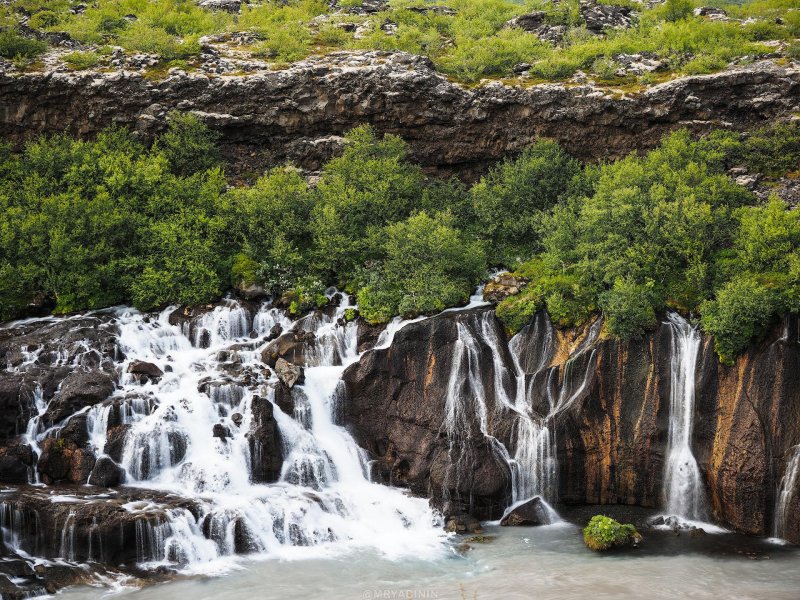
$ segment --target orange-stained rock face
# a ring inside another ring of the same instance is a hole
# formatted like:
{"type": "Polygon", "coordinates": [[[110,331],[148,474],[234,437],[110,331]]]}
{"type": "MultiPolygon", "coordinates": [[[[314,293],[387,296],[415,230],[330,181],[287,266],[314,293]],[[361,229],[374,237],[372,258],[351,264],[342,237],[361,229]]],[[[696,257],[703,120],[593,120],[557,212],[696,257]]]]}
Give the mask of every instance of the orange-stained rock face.
{"type": "MultiPolygon", "coordinates": [[[[624,342],[597,337],[598,326],[556,331],[540,313],[514,343],[533,413],[545,415],[561,402],[565,407],[554,414],[559,501],[571,504],[628,504],[657,508],[663,506],[663,486],[669,427],[671,337],[666,323],[642,338],[624,342]]],[[[704,482],[710,517],[717,523],[749,534],[773,535],[777,494],[794,446],[800,443],[800,329],[797,318],[789,317],[767,339],[752,346],[731,368],[721,365],[713,351],[713,339],[702,338],[695,376],[695,414],[691,444],[704,482]]],[[[446,417],[444,399],[456,333],[455,321],[466,318],[453,313],[408,326],[389,349],[371,352],[346,372],[345,419],[358,441],[378,458],[388,477],[438,501],[448,459],[442,425],[446,417]]],[[[472,510],[481,517],[489,515],[509,492],[504,464],[492,459],[490,449],[481,444],[473,429],[464,453],[472,468],[461,492],[471,494],[472,510]]],[[[488,390],[489,432],[514,453],[514,415],[498,406],[491,392],[494,373],[489,354],[482,354],[478,372],[488,390]]],[[[800,490],[795,490],[786,514],[784,537],[800,543],[800,490]]],[[[499,357],[510,366],[510,356],[499,357]]]]}

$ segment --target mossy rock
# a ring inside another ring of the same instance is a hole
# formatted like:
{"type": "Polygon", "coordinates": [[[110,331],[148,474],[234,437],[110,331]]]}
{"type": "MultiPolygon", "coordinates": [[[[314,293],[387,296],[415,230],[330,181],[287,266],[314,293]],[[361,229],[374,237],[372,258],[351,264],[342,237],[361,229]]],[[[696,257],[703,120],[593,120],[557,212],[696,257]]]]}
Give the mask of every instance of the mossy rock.
{"type": "Polygon", "coordinates": [[[595,551],[605,551],[614,548],[629,546],[636,547],[641,542],[643,538],[632,524],[622,524],[612,518],[601,515],[595,515],[583,530],[584,541],[589,548],[595,551]]]}

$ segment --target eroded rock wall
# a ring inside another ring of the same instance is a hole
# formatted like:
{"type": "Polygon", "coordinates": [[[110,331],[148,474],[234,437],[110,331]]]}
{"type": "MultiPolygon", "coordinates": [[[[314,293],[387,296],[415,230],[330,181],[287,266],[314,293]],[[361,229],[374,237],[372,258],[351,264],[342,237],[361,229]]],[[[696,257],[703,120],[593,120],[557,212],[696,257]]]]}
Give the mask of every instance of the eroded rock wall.
{"type": "Polygon", "coordinates": [[[604,159],[655,146],[664,133],[683,126],[699,133],[719,126],[745,130],[800,111],[800,66],[763,61],[714,75],[685,77],[629,95],[585,85],[544,84],[517,88],[497,82],[472,88],[461,87],[435,72],[427,59],[403,53],[343,52],[303,61],[285,70],[267,71],[245,76],[220,76],[174,71],[165,80],[151,81],[137,72],[0,74],[0,135],[17,142],[32,135],[67,130],[87,138],[111,124],[130,126],[148,137],[163,129],[168,110],[194,111],[222,136],[223,149],[237,170],[250,171],[291,160],[305,168],[315,170],[341,146],[341,135],[358,124],[371,123],[381,132],[397,133],[409,142],[413,158],[433,172],[474,177],[492,163],[531,144],[538,137],[554,138],[579,158],[604,159]]]}
{"type": "MultiPolygon", "coordinates": [[[[589,329],[556,331],[541,313],[514,343],[532,411],[539,416],[550,415],[558,464],[558,499],[568,504],[626,504],[657,508],[663,506],[664,471],[668,443],[672,352],[670,327],[666,323],[640,339],[624,342],[594,337],[589,329]]],[[[702,338],[695,379],[696,402],[692,447],[700,467],[713,521],[748,534],[773,535],[777,496],[794,446],[800,442],[800,328],[797,317],[790,316],[763,341],[753,345],[732,367],[721,365],[713,351],[713,339],[702,338]]],[[[452,366],[458,313],[452,313],[408,326],[398,334],[390,348],[371,352],[346,372],[345,421],[359,442],[371,452],[391,481],[438,500],[441,481],[436,478],[437,461],[447,456],[444,421],[449,418],[444,402],[452,366]]],[[[462,492],[471,494],[471,509],[487,507],[510,491],[502,476],[508,467],[492,457],[487,446],[474,464],[474,480],[462,492]]],[[[492,392],[497,361],[511,368],[511,355],[502,354],[498,359],[482,355],[479,366],[489,406],[488,432],[506,445],[512,457],[515,451],[514,412],[497,407],[492,392]]],[[[800,544],[800,489],[791,490],[783,536],[800,544]]],[[[490,311],[485,317],[494,328],[501,329],[490,311]]],[[[477,433],[470,443],[478,447],[477,433]]]]}

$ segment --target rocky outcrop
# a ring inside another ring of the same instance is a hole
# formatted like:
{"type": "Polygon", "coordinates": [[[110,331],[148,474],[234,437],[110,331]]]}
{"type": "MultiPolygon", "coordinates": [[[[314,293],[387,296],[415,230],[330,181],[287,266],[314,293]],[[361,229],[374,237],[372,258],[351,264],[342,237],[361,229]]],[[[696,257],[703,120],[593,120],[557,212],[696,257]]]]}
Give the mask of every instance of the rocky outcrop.
{"type": "Polygon", "coordinates": [[[283,461],[281,440],[278,427],[273,415],[273,404],[266,399],[256,395],[252,401],[252,423],[251,430],[248,435],[250,443],[251,459],[251,474],[254,482],[269,483],[277,481],[280,476],[283,461]]]}
{"type": "Polygon", "coordinates": [[[518,294],[527,284],[528,280],[522,277],[513,275],[511,273],[505,272],[494,276],[490,281],[485,284],[483,291],[483,299],[489,302],[498,303],[510,296],[518,294]]]}
{"type": "MultiPolygon", "coordinates": [[[[514,428],[515,414],[497,402],[497,395],[510,386],[502,371],[513,368],[502,332],[491,311],[446,313],[402,328],[389,348],[370,352],[345,372],[345,420],[357,440],[374,456],[384,479],[427,497],[453,515],[463,509],[483,519],[510,498],[508,466],[491,445],[491,440],[502,442],[513,457],[517,441],[509,432],[514,428]],[[470,375],[453,367],[458,356],[460,344],[477,344],[470,375]],[[449,486],[447,475],[465,457],[471,472],[460,473],[459,486],[449,486]],[[448,439],[460,414],[469,414],[468,423],[460,422],[461,435],[448,439]],[[466,404],[452,406],[447,389],[452,385],[466,404]],[[469,399],[481,395],[486,399],[483,407],[470,406],[469,399]]],[[[541,312],[512,343],[534,416],[546,417],[554,434],[558,474],[554,497],[566,504],[625,504],[656,508],[664,506],[664,478],[669,426],[672,345],[670,327],[666,322],[645,336],[624,343],[598,335],[601,323],[573,330],[557,330],[541,312]]],[[[783,477],[800,438],[800,322],[791,315],[763,341],[755,344],[730,367],[719,364],[710,338],[703,337],[695,379],[695,422],[691,444],[701,471],[712,520],[743,533],[772,535],[777,499],[783,477]]],[[[785,493],[783,536],[800,543],[800,488],[785,493]]]]}
{"type": "Polygon", "coordinates": [[[501,519],[500,526],[534,526],[546,524],[550,522],[547,515],[547,511],[543,505],[540,497],[536,496],[520,505],[513,508],[501,519]]]}
{"type": "MultiPolygon", "coordinates": [[[[148,138],[164,128],[168,110],[192,111],[221,135],[224,154],[239,167],[250,171],[291,160],[308,169],[316,169],[340,147],[341,135],[358,124],[369,123],[381,132],[398,134],[409,142],[412,157],[431,171],[472,177],[504,156],[521,150],[539,136],[556,139],[578,158],[601,159],[624,155],[633,150],[653,147],[666,132],[683,126],[700,133],[717,127],[750,128],[800,111],[800,69],[793,63],[783,66],[765,60],[713,75],[684,77],[629,95],[584,85],[543,84],[519,88],[495,82],[466,90],[437,73],[427,59],[402,53],[341,52],[296,63],[291,68],[242,76],[214,76],[175,70],[163,81],[151,81],[136,72],[0,74],[0,135],[18,143],[28,136],[65,130],[89,137],[111,124],[130,126],[148,138]]],[[[599,11],[619,7],[596,6],[599,11]]]]}
{"type": "MultiPolygon", "coordinates": [[[[503,411],[491,387],[487,386],[487,396],[480,399],[471,395],[469,389],[459,389],[456,397],[447,397],[454,378],[467,383],[468,373],[463,371],[459,332],[464,327],[481,328],[484,318],[497,336],[503,334],[491,311],[484,310],[448,313],[426,321],[407,325],[396,334],[391,347],[369,352],[356,364],[348,368],[343,377],[345,388],[342,418],[359,444],[375,456],[377,471],[385,482],[409,487],[414,493],[428,497],[449,516],[466,511],[480,518],[500,518],[510,489],[510,475],[507,465],[498,459],[491,442],[482,434],[478,414],[485,409],[491,431],[503,411]],[[456,412],[463,417],[453,429],[448,429],[447,415],[456,412]]],[[[481,380],[491,381],[493,376],[492,348],[476,339],[474,370],[481,380]]]]}

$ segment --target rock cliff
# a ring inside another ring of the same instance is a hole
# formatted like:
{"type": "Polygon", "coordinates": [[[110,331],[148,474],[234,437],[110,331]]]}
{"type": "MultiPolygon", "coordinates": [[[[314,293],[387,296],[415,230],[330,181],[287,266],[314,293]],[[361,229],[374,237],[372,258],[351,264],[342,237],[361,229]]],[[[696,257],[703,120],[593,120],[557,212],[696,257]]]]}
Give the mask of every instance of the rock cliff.
{"type": "Polygon", "coordinates": [[[554,138],[579,158],[601,159],[623,155],[633,150],[653,147],[666,132],[682,126],[700,133],[716,127],[746,129],[800,111],[800,66],[763,61],[712,75],[684,77],[632,93],[574,84],[505,85],[499,81],[467,89],[436,73],[427,59],[403,53],[342,52],[298,62],[288,69],[243,76],[221,76],[172,70],[164,80],[152,80],[137,72],[45,72],[16,75],[0,72],[0,134],[16,142],[35,134],[66,130],[87,137],[112,124],[130,126],[149,137],[164,127],[164,115],[170,110],[193,111],[221,134],[224,151],[238,171],[256,170],[289,160],[307,169],[315,170],[341,146],[341,135],[356,125],[369,122],[381,132],[398,134],[409,142],[413,158],[432,172],[472,177],[506,155],[519,151],[538,137],[554,138]]]}
{"type": "MultiPolygon", "coordinates": [[[[509,468],[490,447],[492,437],[505,444],[511,457],[517,450],[515,414],[497,404],[497,377],[503,386],[502,369],[513,369],[512,359],[502,343],[496,359],[485,354],[487,322],[493,333],[502,331],[491,310],[477,318],[469,313],[449,313],[404,327],[396,336],[391,347],[370,352],[345,372],[344,419],[358,441],[374,455],[386,479],[432,497],[445,511],[468,510],[483,518],[495,515],[494,507],[510,499],[509,468]],[[481,411],[471,412],[471,436],[449,439],[448,385],[475,386],[475,382],[453,370],[457,332],[464,338],[464,326],[483,334],[478,364],[485,402],[484,435],[480,434],[481,411]],[[459,489],[448,490],[441,463],[455,464],[465,452],[473,462],[459,489]],[[448,506],[446,498],[460,500],[461,506],[448,506]],[[455,452],[449,447],[454,441],[460,449],[455,452]]],[[[557,500],[569,504],[625,504],[662,508],[670,403],[671,338],[668,323],[640,339],[624,342],[597,337],[594,327],[563,331],[555,330],[541,313],[512,343],[533,412],[549,419],[557,465],[557,500]]],[[[703,337],[695,375],[695,420],[691,444],[701,470],[712,520],[748,534],[772,535],[783,477],[800,437],[800,331],[796,317],[789,317],[766,339],[750,348],[731,368],[721,365],[713,351],[713,339],[703,337]]],[[[783,536],[800,543],[800,489],[787,489],[783,536]]]]}

